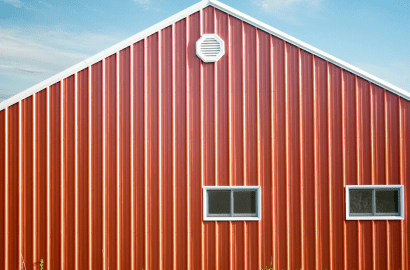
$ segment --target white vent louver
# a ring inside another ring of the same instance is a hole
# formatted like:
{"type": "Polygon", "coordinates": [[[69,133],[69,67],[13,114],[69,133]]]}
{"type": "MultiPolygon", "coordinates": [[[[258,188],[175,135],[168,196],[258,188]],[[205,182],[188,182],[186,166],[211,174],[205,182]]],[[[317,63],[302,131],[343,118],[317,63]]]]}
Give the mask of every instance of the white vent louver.
{"type": "Polygon", "coordinates": [[[219,60],[224,54],[224,41],[219,37],[215,34],[205,34],[201,36],[201,37],[196,43],[196,53],[198,57],[202,59],[203,62],[215,62],[219,60]]]}

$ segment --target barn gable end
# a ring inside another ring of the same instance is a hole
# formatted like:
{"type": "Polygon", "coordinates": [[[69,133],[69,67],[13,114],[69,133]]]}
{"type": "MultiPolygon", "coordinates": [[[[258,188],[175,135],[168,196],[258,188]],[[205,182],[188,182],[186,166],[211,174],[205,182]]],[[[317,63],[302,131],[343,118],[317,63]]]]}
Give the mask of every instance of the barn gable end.
{"type": "Polygon", "coordinates": [[[344,190],[346,185],[369,184],[403,184],[408,195],[410,171],[410,94],[217,1],[203,1],[43,82],[0,104],[0,205],[0,261],[6,269],[20,269],[23,258],[27,269],[37,269],[41,258],[47,269],[256,269],[269,265],[271,260],[275,269],[408,269],[410,255],[408,208],[405,220],[373,221],[345,221],[344,190]],[[261,221],[202,221],[202,186],[261,186],[261,221]],[[225,53],[216,63],[203,63],[196,53],[195,44],[202,34],[216,33],[225,43],[225,53]]]}

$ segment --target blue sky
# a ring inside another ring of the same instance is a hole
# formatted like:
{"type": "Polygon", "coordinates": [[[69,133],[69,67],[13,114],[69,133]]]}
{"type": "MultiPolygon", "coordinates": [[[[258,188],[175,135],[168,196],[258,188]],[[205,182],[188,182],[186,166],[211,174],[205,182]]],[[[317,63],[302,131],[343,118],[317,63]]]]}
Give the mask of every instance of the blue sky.
{"type": "MultiPolygon", "coordinates": [[[[0,0],[0,102],[127,38],[180,11],[200,1],[187,1],[155,0],[94,1],[14,0],[0,0]]],[[[410,92],[410,0],[366,0],[360,1],[342,0],[221,0],[226,4],[342,60],[364,70],[405,90],[410,92]]]]}

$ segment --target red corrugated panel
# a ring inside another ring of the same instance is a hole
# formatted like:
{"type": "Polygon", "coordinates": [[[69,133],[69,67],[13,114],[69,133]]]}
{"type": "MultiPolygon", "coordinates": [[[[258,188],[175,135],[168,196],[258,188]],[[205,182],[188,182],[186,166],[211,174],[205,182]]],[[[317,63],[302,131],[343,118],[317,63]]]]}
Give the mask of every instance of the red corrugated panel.
{"type": "Polygon", "coordinates": [[[173,178],[173,158],[163,153],[173,153],[173,93],[173,80],[172,73],[168,70],[172,70],[173,62],[173,47],[172,38],[173,30],[171,26],[161,31],[160,37],[161,47],[161,67],[160,71],[161,77],[161,92],[159,104],[160,114],[160,162],[161,166],[160,170],[161,188],[161,216],[162,224],[160,224],[161,248],[159,255],[162,262],[159,269],[173,269],[174,261],[173,251],[174,247],[173,204],[174,195],[173,190],[174,185],[173,178]]]}
{"type": "MultiPolygon", "coordinates": [[[[343,71],[342,76],[342,100],[343,108],[342,106],[343,145],[342,143],[343,151],[343,176],[344,185],[354,185],[358,184],[358,161],[357,148],[358,144],[357,131],[357,122],[356,97],[355,76],[347,71],[343,71]]],[[[345,269],[359,269],[359,230],[360,222],[345,222],[344,243],[344,247],[345,269]]],[[[345,192],[342,193],[345,197],[345,192]]]]}
{"type": "Polygon", "coordinates": [[[272,111],[273,141],[272,152],[273,162],[272,166],[273,174],[273,193],[274,200],[273,205],[274,225],[273,244],[274,256],[273,263],[278,269],[287,268],[287,260],[288,256],[287,245],[287,209],[286,188],[286,145],[285,140],[286,136],[285,129],[285,67],[285,42],[275,37],[271,36],[271,51],[272,55],[270,59],[271,71],[272,97],[272,111]]]}
{"type": "MultiPolygon", "coordinates": [[[[201,82],[201,124],[202,122],[201,130],[202,144],[201,148],[202,154],[202,181],[203,185],[212,186],[219,184],[215,181],[215,127],[214,110],[215,106],[214,79],[215,74],[214,70],[215,64],[201,63],[201,71],[202,75],[201,82]]],[[[205,269],[217,269],[217,234],[216,230],[217,222],[203,222],[204,232],[204,265],[205,269]]],[[[202,33],[215,33],[214,18],[214,7],[207,7],[202,12],[202,33]]]]}
{"type": "MultiPolygon", "coordinates": [[[[242,25],[241,21],[233,17],[229,17],[229,44],[230,44],[228,57],[229,61],[229,70],[230,118],[230,169],[231,185],[244,185],[244,167],[243,128],[243,103],[242,80],[242,25]]],[[[232,232],[231,231],[232,259],[232,269],[244,269],[244,262],[245,258],[244,251],[244,230],[245,222],[231,222],[232,232]]]]}
{"type": "MultiPolygon", "coordinates": [[[[356,132],[357,140],[357,153],[358,179],[356,184],[361,184],[368,185],[372,184],[371,159],[371,137],[370,129],[371,125],[370,110],[370,88],[369,82],[355,76],[356,100],[356,104],[357,128],[356,132]]],[[[372,232],[373,226],[372,221],[358,221],[359,231],[359,269],[373,269],[373,245],[372,238],[373,240],[372,232]]]]}
{"type": "Polygon", "coordinates": [[[330,215],[330,269],[344,268],[344,221],[345,217],[344,204],[344,199],[343,168],[342,130],[342,72],[341,68],[337,67],[332,64],[328,64],[328,87],[329,129],[329,178],[332,181],[329,181],[330,215]]]}
{"type": "Polygon", "coordinates": [[[103,155],[104,159],[103,164],[103,205],[104,209],[103,218],[104,227],[103,232],[103,254],[103,269],[117,269],[117,245],[118,241],[117,228],[117,162],[117,131],[116,127],[117,123],[117,104],[116,63],[117,59],[115,54],[103,60],[103,72],[104,76],[103,89],[103,155]]]}
{"type": "MultiPolygon", "coordinates": [[[[386,124],[385,128],[386,144],[386,184],[400,184],[400,174],[399,145],[400,141],[399,136],[399,97],[385,90],[383,90],[385,94],[385,118],[386,124]]],[[[387,223],[387,242],[388,266],[391,269],[401,269],[402,257],[402,244],[401,221],[391,221],[387,223]]]]}
{"type": "MultiPolygon", "coordinates": [[[[47,250],[47,217],[48,213],[47,204],[47,143],[47,90],[45,89],[34,95],[35,102],[34,107],[34,113],[35,117],[34,121],[34,136],[35,140],[34,151],[34,192],[35,192],[34,197],[34,238],[34,260],[33,264],[39,267],[39,263],[42,258],[45,263],[48,257],[47,250]]],[[[70,242],[74,246],[74,235],[73,233],[70,242]]],[[[65,103],[67,107],[69,103],[67,99],[65,103]]],[[[71,219],[72,221],[74,212],[72,212],[71,219]]],[[[74,182],[72,177],[70,182],[74,182]]],[[[69,140],[68,136],[65,140],[69,140]]]]}
{"type": "Polygon", "coordinates": [[[89,146],[91,151],[89,153],[89,170],[90,180],[89,193],[90,195],[89,202],[90,219],[88,236],[90,240],[90,245],[89,256],[90,264],[89,268],[93,270],[98,269],[102,269],[103,263],[103,241],[102,237],[103,227],[103,180],[103,153],[102,146],[103,148],[102,112],[103,104],[102,99],[103,95],[102,76],[102,62],[99,62],[91,67],[91,90],[89,96],[89,123],[90,127],[89,132],[90,137],[89,146]]]}
{"type": "MultiPolygon", "coordinates": [[[[133,83],[132,100],[131,105],[132,111],[131,118],[132,120],[131,125],[132,145],[131,143],[132,159],[131,180],[132,188],[131,192],[132,240],[131,254],[132,262],[132,269],[146,268],[145,263],[146,254],[145,245],[147,238],[145,232],[145,174],[144,175],[145,167],[145,150],[146,144],[144,139],[145,121],[144,117],[145,113],[145,98],[144,81],[145,67],[144,63],[145,41],[141,41],[133,45],[133,83]]],[[[168,201],[164,201],[164,205],[172,207],[172,203],[168,201]]],[[[171,222],[167,224],[173,224],[171,222]]]]}
{"type": "Polygon", "coordinates": [[[329,108],[328,101],[328,71],[327,67],[328,63],[321,59],[314,57],[314,80],[315,96],[314,107],[315,151],[315,184],[316,188],[315,193],[316,244],[316,269],[321,269],[330,268],[330,220],[329,216],[330,212],[329,187],[329,129],[328,112],[329,108]]]}
{"type": "Polygon", "coordinates": [[[6,142],[7,144],[6,137],[7,139],[6,130],[6,110],[2,110],[4,111],[0,111],[0,179],[2,179],[0,183],[0,205],[3,207],[0,207],[0,264],[5,266],[5,248],[6,244],[5,239],[5,223],[6,219],[5,212],[5,189],[6,169],[5,167],[7,155],[6,154],[6,142]]]}
{"type": "MultiPolygon", "coordinates": [[[[202,250],[202,216],[196,214],[202,205],[201,157],[201,85],[200,81],[201,77],[201,61],[196,55],[195,46],[191,46],[199,39],[200,35],[201,14],[198,12],[188,17],[187,44],[192,44],[187,46],[187,129],[188,151],[187,155],[188,163],[188,212],[188,269],[201,269],[204,261],[202,250]]],[[[163,140],[166,141],[168,136],[168,132],[172,131],[171,122],[172,113],[164,112],[160,122],[167,126],[166,132],[163,132],[163,140]]],[[[161,71],[162,76],[167,76],[165,82],[169,82],[168,86],[162,85],[164,91],[169,89],[172,84],[172,77],[169,76],[166,67],[161,71]]],[[[171,96],[162,95],[163,103],[170,104],[164,108],[171,111],[172,106],[169,102],[171,96]]],[[[172,175],[172,165],[166,155],[162,155],[165,164],[169,164],[167,174],[172,175]]],[[[163,177],[163,186],[166,187],[169,178],[163,177]]],[[[164,230],[168,230],[167,222],[163,221],[164,230]]],[[[168,249],[166,252],[171,255],[173,251],[168,249]]],[[[168,34],[168,40],[172,40],[172,36],[168,34]]],[[[167,211],[163,208],[163,214],[166,215],[167,211]]],[[[168,148],[172,151],[170,142],[168,148]]],[[[168,192],[164,188],[164,195],[168,192]]],[[[165,263],[163,270],[167,269],[165,263]]],[[[171,41],[168,48],[172,47],[171,41]]],[[[164,262],[168,261],[164,257],[164,262]]]]}
{"type": "Polygon", "coordinates": [[[89,103],[88,86],[88,68],[77,73],[77,87],[75,95],[75,139],[76,155],[75,196],[75,219],[76,249],[75,260],[77,269],[81,269],[88,268],[89,264],[88,247],[88,237],[89,207],[83,207],[88,205],[89,197],[88,186],[89,174],[89,166],[88,162],[89,158],[88,144],[89,142],[88,107],[89,103]]]}
{"type": "MultiPolygon", "coordinates": [[[[410,175],[410,166],[405,166],[410,160],[410,103],[400,98],[399,106],[399,110],[400,132],[400,183],[405,184],[407,179],[409,179],[410,175]]],[[[409,207],[405,207],[405,217],[402,223],[402,236],[401,238],[404,243],[402,246],[402,269],[407,269],[410,265],[410,256],[407,254],[410,250],[410,224],[409,219],[410,215],[410,211],[409,207]]],[[[408,200],[410,192],[410,185],[405,185],[405,200],[408,200]]]]}
{"type": "Polygon", "coordinates": [[[270,35],[262,31],[257,30],[258,45],[256,54],[261,56],[257,60],[257,89],[258,141],[258,183],[261,187],[263,204],[267,206],[262,209],[262,216],[265,217],[259,224],[259,243],[260,249],[259,254],[260,266],[269,264],[273,255],[273,248],[272,244],[273,232],[273,223],[272,186],[272,157],[271,153],[272,145],[272,126],[271,119],[272,111],[270,79],[270,35]]]}
{"type": "MultiPolygon", "coordinates": [[[[243,74],[243,84],[242,89],[243,93],[244,119],[244,185],[258,185],[258,181],[257,138],[257,116],[256,83],[256,57],[256,47],[257,43],[256,36],[256,28],[246,23],[242,23],[243,35],[243,56],[242,60],[243,74]]],[[[251,269],[255,267],[259,267],[258,262],[259,245],[258,230],[258,223],[254,222],[245,222],[245,266],[247,269],[251,269]]]]}
{"type": "Polygon", "coordinates": [[[20,104],[19,103],[6,108],[6,121],[5,125],[6,129],[6,158],[5,162],[6,164],[5,169],[6,173],[5,182],[5,269],[18,269],[20,264],[19,247],[19,171],[19,108],[20,104]]]}
{"type": "Polygon", "coordinates": [[[74,239],[76,234],[75,217],[75,151],[75,80],[75,76],[71,76],[63,80],[63,92],[62,96],[63,100],[62,107],[62,174],[61,209],[62,234],[61,238],[62,242],[61,250],[62,258],[61,269],[73,269],[75,266],[75,243],[74,239]]]}
{"type": "Polygon", "coordinates": [[[345,221],[345,184],[404,184],[407,201],[410,154],[410,107],[409,102],[348,72],[212,7],[208,7],[166,28],[0,112],[0,263],[6,269],[39,269],[40,258],[44,260],[44,269],[197,269],[208,270],[237,269],[256,270],[269,264],[272,257],[274,269],[407,269],[409,264],[408,206],[404,221],[345,221]],[[260,185],[262,189],[262,221],[202,221],[202,185],[260,185]],[[196,56],[195,43],[202,33],[217,33],[225,42],[226,54],[217,63],[204,63],[196,56]]]}
{"type": "MultiPolygon", "coordinates": [[[[215,64],[215,105],[214,109],[215,121],[215,155],[216,160],[215,164],[216,168],[216,184],[224,186],[230,185],[229,166],[229,127],[229,113],[229,103],[228,72],[228,54],[215,64]]],[[[225,222],[217,222],[218,244],[217,251],[218,249],[218,269],[230,269],[231,262],[230,258],[230,223],[225,222]]],[[[215,10],[215,33],[224,40],[228,40],[228,15],[216,9],[215,10]]],[[[192,42],[195,42],[199,37],[198,37],[192,42]]],[[[229,42],[225,45],[229,47],[229,42]]]]}
{"type": "Polygon", "coordinates": [[[285,86],[286,140],[286,182],[287,188],[286,192],[287,210],[287,220],[288,262],[287,269],[301,268],[301,233],[300,204],[300,144],[299,99],[299,91],[298,48],[290,44],[286,44],[285,51],[285,86]]]}
{"type": "Polygon", "coordinates": [[[313,60],[312,55],[302,50],[299,50],[299,73],[300,121],[300,134],[301,172],[301,203],[302,233],[301,237],[302,243],[302,269],[315,269],[315,204],[311,194],[315,194],[314,147],[314,110],[313,69],[313,60]]]}
{"type": "Polygon", "coordinates": [[[30,97],[20,102],[20,118],[19,122],[20,126],[20,148],[19,159],[20,164],[19,199],[19,249],[23,255],[25,254],[22,259],[24,261],[24,265],[28,264],[26,269],[32,269],[33,253],[33,172],[33,97],[30,97]]]}
{"type": "MultiPolygon", "coordinates": [[[[46,262],[49,268],[52,269],[60,268],[61,264],[61,234],[60,232],[61,226],[61,159],[61,92],[60,83],[57,83],[47,88],[47,162],[47,184],[46,188],[47,196],[47,258],[46,262]]],[[[78,216],[76,215],[75,220],[78,221],[78,216]]],[[[77,232],[76,238],[80,236],[77,232]]],[[[77,244],[75,249],[78,249],[77,244]]]]}

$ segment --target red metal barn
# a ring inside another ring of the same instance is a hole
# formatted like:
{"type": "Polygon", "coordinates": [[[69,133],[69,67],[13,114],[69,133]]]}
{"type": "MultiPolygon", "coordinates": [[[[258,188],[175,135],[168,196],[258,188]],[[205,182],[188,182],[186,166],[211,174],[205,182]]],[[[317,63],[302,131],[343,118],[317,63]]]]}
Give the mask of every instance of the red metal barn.
{"type": "MultiPolygon", "coordinates": [[[[406,194],[410,194],[410,94],[398,88],[254,19],[219,2],[203,1],[0,104],[0,268],[8,269],[33,269],[40,269],[40,259],[44,259],[44,269],[124,269],[147,270],[190,269],[215,270],[236,269],[257,270],[273,262],[273,269],[410,269],[409,207],[401,207],[402,215],[391,219],[347,220],[346,185],[403,185],[406,194]],[[204,221],[204,186],[260,186],[260,218],[256,220],[236,220],[204,221]],[[197,50],[207,48],[195,45],[202,35],[215,33],[222,41],[221,47],[212,47],[223,56],[212,62],[202,61],[197,50]]],[[[378,212],[379,197],[362,196],[363,201],[372,198],[378,212]]],[[[398,200],[408,206],[407,198],[400,195],[398,200]]],[[[352,214],[355,201],[350,199],[352,214]]]]}

